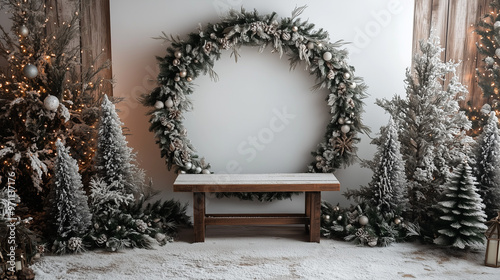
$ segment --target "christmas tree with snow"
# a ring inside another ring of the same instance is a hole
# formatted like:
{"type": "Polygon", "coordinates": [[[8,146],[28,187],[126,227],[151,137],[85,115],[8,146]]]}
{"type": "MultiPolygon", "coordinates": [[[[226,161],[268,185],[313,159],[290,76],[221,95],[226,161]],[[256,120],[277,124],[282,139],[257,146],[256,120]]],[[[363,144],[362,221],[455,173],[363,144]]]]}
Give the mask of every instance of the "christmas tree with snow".
{"type": "MultiPolygon", "coordinates": [[[[79,40],[76,36],[79,32],[79,1],[70,2],[76,11],[69,16],[56,19],[44,0],[17,1],[0,0],[0,4],[5,12],[9,12],[13,27],[9,31],[0,26],[0,59],[2,67],[0,73],[0,122],[2,126],[0,133],[0,174],[15,173],[17,190],[22,202],[17,209],[17,214],[23,216],[33,216],[35,221],[33,226],[42,231],[47,219],[43,208],[49,206],[48,196],[52,178],[56,156],[56,139],[62,139],[71,151],[72,156],[77,160],[83,178],[88,178],[92,172],[95,137],[94,126],[98,119],[98,105],[95,101],[96,92],[103,81],[98,74],[106,65],[96,64],[92,67],[82,67],[80,60],[81,54],[79,40]]],[[[7,186],[6,176],[0,180],[0,188],[7,186]]]]}
{"type": "Polygon", "coordinates": [[[472,127],[464,112],[460,111],[459,102],[467,92],[466,88],[460,83],[456,74],[457,63],[441,61],[441,49],[439,37],[432,31],[429,39],[420,42],[421,53],[414,57],[413,73],[407,70],[405,82],[406,86],[406,97],[395,96],[390,100],[377,100],[377,104],[389,112],[399,129],[399,137],[401,145],[401,152],[405,165],[405,171],[409,186],[408,195],[411,219],[419,224],[425,236],[433,236],[435,217],[432,210],[441,192],[441,186],[446,182],[452,171],[464,158],[471,154],[472,138],[466,135],[466,131],[472,127]]]}
{"type": "Polygon", "coordinates": [[[353,198],[359,202],[365,202],[375,208],[381,214],[393,217],[401,215],[403,210],[405,210],[407,202],[406,180],[404,164],[400,151],[397,128],[391,118],[389,124],[385,127],[381,128],[380,137],[371,142],[377,145],[377,151],[372,162],[367,160],[366,165],[372,168],[373,172],[372,180],[367,187],[363,187],[358,190],[347,191],[345,194],[347,198],[353,198]]]}
{"type": "Polygon", "coordinates": [[[439,245],[450,246],[462,249],[472,246],[484,244],[484,233],[487,228],[485,224],[486,220],[486,216],[483,210],[484,206],[476,188],[477,183],[472,174],[472,170],[468,163],[464,162],[457,167],[446,185],[441,198],[436,207],[440,214],[439,231],[438,229],[439,236],[433,241],[439,245]]]}
{"type": "Polygon", "coordinates": [[[485,210],[488,218],[494,218],[500,210],[500,136],[498,126],[498,119],[493,111],[492,111],[482,133],[477,140],[477,147],[475,153],[476,165],[475,172],[474,172],[479,184],[479,192],[486,207],[485,210]]]}
{"type": "Polygon", "coordinates": [[[56,140],[57,154],[55,167],[54,190],[54,215],[57,232],[57,244],[61,244],[70,239],[76,237],[78,238],[86,234],[91,224],[92,217],[87,202],[88,198],[84,191],[80,174],[78,172],[78,165],[75,159],[70,156],[68,150],[60,140],[56,140]]]}
{"type": "Polygon", "coordinates": [[[126,194],[133,194],[137,192],[144,180],[144,176],[135,163],[135,156],[132,152],[131,148],[127,146],[127,142],[122,130],[122,124],[116,112],[115,106],[105,94],[101,107],[101,114],[98,132],[98,141],[96,155],[96,168],[98,177],[106,184],[113,187],[110,189],[126,194]]]}
{"type": "Polygon", "coordinates": [[[402,216],[407,207],[405,167],[400,151],[400,144],[398,138],[398,130],[391,118],[387,126],[381,128],[380,136],[371,142],[377,145],[377,151],[372,161],[364,161],[365,165],[371,168],[374,173],[371,181],[367,187],[362,187],[358,190],[348,190],[343,194],[349,199],[353,198],[359,204],[348,209],[343,209],[336,207],[324,202],[322,208],[323,216],[321,229],[323,236],[334,237],[341,237],[349,241],[354,241],[361,244],[386,246],[395,241],[401,241],[411,235],[416,235],[413,225],[402,221],[402,216]],[[338,217],[333,219],[330,217],[338,217]]]}

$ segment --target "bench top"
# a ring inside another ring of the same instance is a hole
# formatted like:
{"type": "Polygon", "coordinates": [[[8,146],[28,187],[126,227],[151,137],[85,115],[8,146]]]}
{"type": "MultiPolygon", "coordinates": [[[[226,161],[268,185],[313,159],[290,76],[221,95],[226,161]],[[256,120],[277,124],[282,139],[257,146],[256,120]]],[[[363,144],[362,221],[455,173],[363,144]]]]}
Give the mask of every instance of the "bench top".
{"type": "Polygon", "coordinates": [[[336,191],[340,191],[340,183],[334,175],[329,173],[276,173],[274,174],[179,174],[174,183],[174,192],[271,192],[287,192],[336,191]]]}

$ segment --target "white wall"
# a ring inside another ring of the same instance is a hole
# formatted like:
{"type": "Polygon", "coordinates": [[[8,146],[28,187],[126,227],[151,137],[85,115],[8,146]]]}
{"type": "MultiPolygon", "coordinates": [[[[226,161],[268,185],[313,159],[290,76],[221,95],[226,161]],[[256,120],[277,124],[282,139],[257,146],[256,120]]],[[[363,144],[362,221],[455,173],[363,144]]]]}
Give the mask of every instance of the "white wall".
{"type": "MultiPolygon", "coordinates": [[[[174,197],[191,204],[191,194],[172,193],[172,185],[176,174],[168,172],[152,133],[148,131],[149,124],[145,109],[136,99],[143,93],[147,93],[154,88],[157,71],[155,56],[165,56],[167,47],[161,41],[152,39],[163,33],[184,36],[191,32],[195,32],[198,24],[216,23],[229,8],[256,10],[262,15],[276,11],[280,17],[288,17],[296,6],[308,5],[301,17],[328,31],[332,42],[342,39],[353,43],[347,46],[350,51],[350,63],[356,67],[356,75],[364,77],[370,96],[366,101],[365,123],[371,127],[373,137],[380,127],[386,124],[388,116],[374,104],[375,99],[404,93],[404,71],[411,63],[411,48],[414,1],[398,0],[347,1],[339,0],[294,1],[244,0],[206,0],[176,1],[154,0],[143,1],[129,0],[111,0],[111,21],[113,72],[116,82],[114,94],[127,99],[117,106],[121,110],[120,117],[132,134],[126,138],[137,153],[141,166],[153,180],[157,189],[162,190],[165,198],[174,197]]],[[[328,108],[325,101],[327,92],[310,92],[310,87],[314,85],[314,79],[301,68],[289,73],[289,64],[285,56],[280,60],[279,55],[266,52],[260,55],[254,48],[242,48],[242,58],[236,64],[227,51],[214,66],[221,80],[212,82],[209,77],[200,77],[194,81],[196,89],[192,96],[194,111],[185,115],[190,138],[200,154],[211,163],[213,172],[222,173],[232,171],[228,164],[237,164],[240,173],[273,172],[304,172],[312,160],[310,153],[323,136],[328,119],[328,108]],[[285,111],[293,116],[286,125],[284,130],[274,133],[262,151],[256,151],[256,157],[252,159],[248,153],[238,151],[237,147],[269,126],[269,122],[276,116],[276,110],[285,111]]],[[[257,212],[262,211],[295,212],[303,210],[303,197],[299,196],[292,200],[267,203],[241,202],[235,199],[218,200],[208,199],[208,212],[257,212]]],[[[366,185],[371,177],[371,171],[361,168],[357,164],[335,173],[341,183],[342,190],[366,185]]],[[[364,135],[359,146],[359,157],[371,160],[375,149],[368,136],[364,135]]],[[[323,199],[333,203],[349,204],[340,193],[323,193],[323,199]]]]}

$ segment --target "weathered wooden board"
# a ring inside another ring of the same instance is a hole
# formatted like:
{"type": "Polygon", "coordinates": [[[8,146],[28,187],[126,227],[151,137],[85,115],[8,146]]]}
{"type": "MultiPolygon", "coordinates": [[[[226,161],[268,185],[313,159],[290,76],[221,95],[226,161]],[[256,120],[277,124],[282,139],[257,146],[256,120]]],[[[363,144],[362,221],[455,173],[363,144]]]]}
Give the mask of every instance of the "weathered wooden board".
{"type": "Polygon", "coordinates": [[[452,60],[461,63],[457,70],[457,74],[461,82],[468,88],[469,93],[462,105],[464,108],[469,100],[473,107],[480,107],[484,102],[481,90],[478,85],[475,76],[477,67],[482,65],[475,45],[478,40],[477,35],[472,31],[475,29],[474,25],[481,19],[483,15],[489,11],[489,4],[491,0],[415,0],[413,44],[413,55],[419,52],[419,41],[428,38],[431,29],[434,28],[441,39],[441,45],[445,49],[442,55],[442,59],[446,61],[452,60]]]}

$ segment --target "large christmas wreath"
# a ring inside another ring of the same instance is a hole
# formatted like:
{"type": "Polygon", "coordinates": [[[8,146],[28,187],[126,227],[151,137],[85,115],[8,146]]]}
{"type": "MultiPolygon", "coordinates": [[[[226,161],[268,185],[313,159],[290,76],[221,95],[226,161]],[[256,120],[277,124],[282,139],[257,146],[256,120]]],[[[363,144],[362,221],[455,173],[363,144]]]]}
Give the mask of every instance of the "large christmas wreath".
{"type": "MultiPolygon", "coordinates": [[[[164,34],[161,38],[170,42],[166,57],[158,58],[160,69],[158,80],[159,85],[149,94],[143,96],[143,105],[154,108],[150,113],[150,130],[154,132],[161,151],[161,156],[165,157],[169,171],[174,165],[179,173],[210,173],[210,165],[197,155],[187,136],[187,131],[183,124],[183,113],[193,108],[188,96],[193,93],[193,80],[201,74],[209,74],[214,81],[219,78],[213,70],[214,62],[219,59],[223,50],[231,50],[236,60],[239,56],[238,51],[241,46],[258,46],[261,53],[268,45],[281,56],[286,53],[289,57],[291,69],[303,62],[311,75],[315,75],[318,83],[312,88],[316,90],[324,88],[328,89],[327,103],[330,107],[331,119],[326,129],[324,140],[312,154],[315,158],[309,166],[309,172],[320,172],[329,173],[340,167],[350,165],[356,158],[356,145],[360,141],[356,134],[369,131],[362,123],[361,116],[366,88],[361,78],[354,76],[354,67],[347,63],[347,50],[338,48],[344,45],[342,41],[331,44],[328,40],[328,33],[322,29],[313,30],[314,25],[298,18],[306,6],[295,9],[290,17],[278,21],[276,13],[260,16],[257,11],[247,12],[243,9],[239,12],[233,10],[218,24],[209,24],[205,27],[200,26],[197,32],[191,33],[183,40],[164,34]]],[[[243,199],[271,200],[290,197],[292,194],[274,193],[239,193],[233,194],[243,199]]]]}

